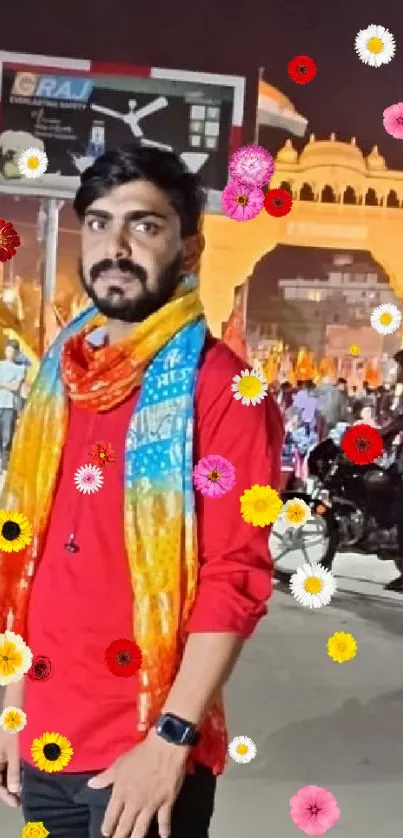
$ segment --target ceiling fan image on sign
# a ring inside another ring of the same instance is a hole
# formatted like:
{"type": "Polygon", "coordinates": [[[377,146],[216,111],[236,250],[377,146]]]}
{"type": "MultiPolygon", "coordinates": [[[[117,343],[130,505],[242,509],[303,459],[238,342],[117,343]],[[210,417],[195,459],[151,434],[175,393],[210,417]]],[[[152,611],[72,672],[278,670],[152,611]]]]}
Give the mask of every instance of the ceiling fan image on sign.
{"type": "MultiPolygon", "coordinates": [[[[136,139],[140,139],[141,143],[147,146],[160,148],[169,151],[173,150],[171,146],[145,138],[143,130],[139,127],[139,121],[152,114],[168,106],[169,103],[165,96],[159,96],[148,104],[136,110],[137,102],[134,98],[128,101],[129,112],[125,114],[116,111],[102,106],[91,103],[91,109],[99,113],[119,119],[128,125],[136,139]]],[[[193,152],[185,152],[180,155],[182,160],[192,173],[198,172],[204,163],[209,158],[209,153],[193,152]]]]}

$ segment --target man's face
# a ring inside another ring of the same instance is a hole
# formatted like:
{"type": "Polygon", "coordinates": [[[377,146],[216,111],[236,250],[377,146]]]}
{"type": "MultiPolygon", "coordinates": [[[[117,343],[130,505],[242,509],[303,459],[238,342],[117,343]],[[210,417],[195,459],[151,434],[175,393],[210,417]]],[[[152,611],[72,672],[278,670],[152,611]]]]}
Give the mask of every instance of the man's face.
{"type": "Polygon", "coordinates": [[[87,293],[101,313],[112,319],[128,322],[140,322],[164,305],[172,298],[180,277],[182,256],[188,241],[181,238],[180,219],[170,204],[165,194],[149,182],[138,180],[116,187],[88,207],[85,215],[82,233],[82,253],[79,268],[82,282],[87,293]]]}

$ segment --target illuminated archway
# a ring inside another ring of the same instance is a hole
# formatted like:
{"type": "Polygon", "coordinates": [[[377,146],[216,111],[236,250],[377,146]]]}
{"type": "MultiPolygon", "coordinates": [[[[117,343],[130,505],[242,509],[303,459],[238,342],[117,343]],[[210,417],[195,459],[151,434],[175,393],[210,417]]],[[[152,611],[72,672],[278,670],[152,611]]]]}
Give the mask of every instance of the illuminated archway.
{"type": "Polygon", "coordinates": [[[290,184],[295,197],[291,213],[283,218],[273,218],[263,211],[251,221],[240,223],[223,216],[206,215],[204,227],[206,246],[200,277],[202,296],[210,326],[215,335],[220,336],[222,324],[228,319],[232,306],[235,286],[242,284],[253,271],[255,264],[278,244],[328,248],[332,250],[367,250],[384,269],[397,296],[403,298],[403,171],[388,170],[384,160],[375,147],[366,159],[353,140],[349,143],[337,142],[332,134],[331,140],[318,142],[312,137],[299,156],[295,149],[293,157],[289,140],[287,146],[287,159],[283,163],[281,150],[277,155],[275,172],[270,187],[275,188],[285,182],[290,184]],[[331,186],[336,195],[342,196],[348,187],[354,192],[358,203],[321,203],[321,192],[326,185],[331,186]],[[401,206],[387,207],[387,199],[392,189],[395,193],[401,206]],[[364,200],[370,190],[378,197],[378,205],[367,205],[364,200]],[[314,195],[314,200],[302,200],[304,185],[309,186],[309,195],[314,195]]]}

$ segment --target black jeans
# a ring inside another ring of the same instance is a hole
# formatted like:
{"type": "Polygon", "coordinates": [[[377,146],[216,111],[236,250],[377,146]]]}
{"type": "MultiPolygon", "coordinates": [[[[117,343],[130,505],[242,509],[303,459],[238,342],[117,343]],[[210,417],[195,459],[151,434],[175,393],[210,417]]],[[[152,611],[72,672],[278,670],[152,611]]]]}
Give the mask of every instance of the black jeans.
{"type": "MultiPolygon", "coordinates": [[[[111,787],[100,790],[93,790],[87,787],[87,781],[98,772],[69,774],[63,773],[46,773],[23,763],[22,806],[25,822],[42,822],[52,838],[101,838],[101,825],[112,791],[111,787]]],[[[198,765],[194,775],[187,775],[173,809],[171,825],[171,838],[208,838],[210,821],[213,813],[216,784],[216,778],[208,768],[198,765]]],[[[155,818],[147,834],[147,838],[158,838],[158,826],[155,818]]]]}
{"type": "Polygon", "coordinates": [[[16,424],[17,414],[16,410],[12,408],[0,408],[0,429],[1,451],[2,466],[3,470],[7,469],[11,447],[16,424]]]}

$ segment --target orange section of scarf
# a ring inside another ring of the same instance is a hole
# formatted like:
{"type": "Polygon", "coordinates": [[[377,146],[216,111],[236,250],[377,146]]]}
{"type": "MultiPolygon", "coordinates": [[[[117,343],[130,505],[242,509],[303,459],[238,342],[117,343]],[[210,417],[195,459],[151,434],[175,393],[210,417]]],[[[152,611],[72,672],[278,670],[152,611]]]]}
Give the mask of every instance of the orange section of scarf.
{"type": "Polygon", "coordinates": [[[135,328],[131,336],[120,344],[109,345],[96,349],[90,345],[86,339],[87,335],[98,327],[106,324],[106,318],[102,315],[96,315],[81,332],[67,340],[62,351],[61,364],[61,374],[69,398],[85,408],[103,412],[110,410],[130,395],[136,387],[140,386],[145,368],[160,349],[184,326],[204,314],[198,291],[187,291],[182,285],[178,290],[173,300],[156,312],[135,328]]]}
{"type": "Polygon", "coordinates": [[[79,334],[72,337],[66,342],[62,355],[61,373],[69,397],[85,408],[92,409],[102,412],[107,411],[119,404],[133,392],[134,388],[140,384],[144,368],[144,363],[137,362],[131,357],[126,344],[108,345],[98,348],[91,346],[86,339],[89,332],[96,328],[96,324],[92,323],[90,328],[86,328],[79,334]]]}

